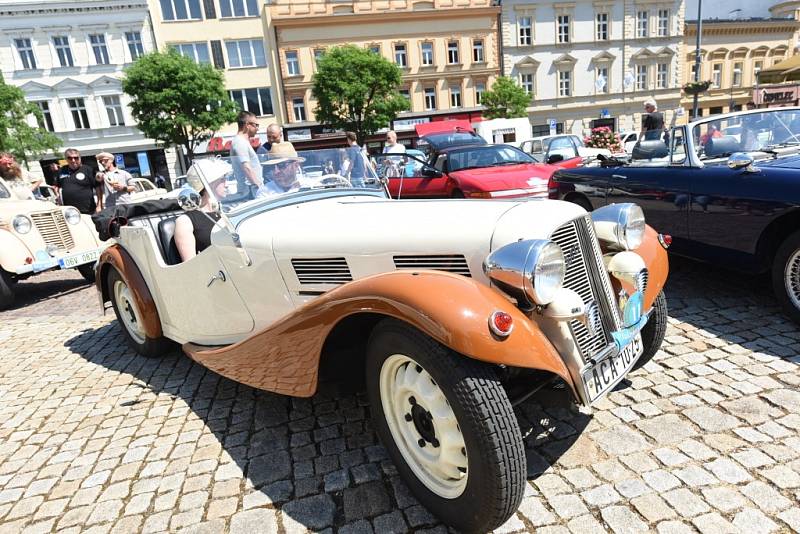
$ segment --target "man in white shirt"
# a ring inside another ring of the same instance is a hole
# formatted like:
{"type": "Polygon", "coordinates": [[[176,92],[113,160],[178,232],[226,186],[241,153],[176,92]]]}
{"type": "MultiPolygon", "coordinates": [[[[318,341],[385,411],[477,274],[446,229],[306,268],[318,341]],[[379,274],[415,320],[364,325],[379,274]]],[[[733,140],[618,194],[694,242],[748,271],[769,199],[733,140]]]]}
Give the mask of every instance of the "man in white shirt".
{"type": "Polygon", "coordinates": [[[305,158],[299,157],[291,142],[278,142],[272,143],[269,154],[269,159],[264,161],[264,165],[272,169],[272,180],[264,184],[257,192],[257,197],[261,198],[279,195],[299,190],[301,186],[305,185],[298,176],[299,164],[305,161],[305,158]]]}
{"type": "Polygon", "coordinates": [[[115,156],[107,152],[102,152],[96,155],[96,159],[99,167],[99,171],[96,178],[103,183],[103,194],[99,201],[100,209],[117,206],[115,205],[129,203],[131,199],[131,194],[136,190],[132,182],[133,178],[131,174],[124,170],[117,168],[115,162],[115,156]]]}
{"type": "MultiPolygon", "coordinates": [[[[388,177],[399,177],[405,164],[406,158],[398,156],[385,156],[382,163],[383,169],[383,176],[388,177]]],[[[397,135],[395,131],[389,130],[386,135],[386,142],[382,152],[384,154],[406,154],[406,149],[404,145],[397,143],[397,135]]]]}

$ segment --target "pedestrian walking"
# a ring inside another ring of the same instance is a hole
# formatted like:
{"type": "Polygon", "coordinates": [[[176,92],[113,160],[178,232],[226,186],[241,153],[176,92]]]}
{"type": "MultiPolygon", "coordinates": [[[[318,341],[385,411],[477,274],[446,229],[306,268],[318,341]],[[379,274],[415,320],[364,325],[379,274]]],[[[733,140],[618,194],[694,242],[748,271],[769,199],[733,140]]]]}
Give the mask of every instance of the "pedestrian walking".
{"type": "Polygon", "coordinates": [[[664,126],[665,126],[663,114],[657,110],[657,102],[653,99],[647,99],[644,103],[645,112],[642,117],[642,133],[645,140],[661,139],[664,131],[664,126]]]}
{"type": "Polygon", "coordinates": [[[132,183],[133,178],[131,174],[126,171],[116,167],[114,154],[106,152],[101,152],[95,156],[99,166],[99,171],[97,177],[103,185],[103,194],[100,198],[100,210],[121,204],[125,204],[131,202],[131,194],[136,190],[132,183]]]}
{"type": "Polygon", "coordinates": [[[68,163],[61,167],[56,185],[61,194],[63,205],[75,207],[82,213],[91,215],[99,210],[99,205],[95,198],[102,198],[102,178],[97,178],[96,174],[91,167],[82,163],[80,153],[77,149],[71,148],[65,151],[65,157],[68,163]]]}
{"type": "Polygon", "coordinates": [[[349,131],[346,134],[346,140],[348,147],[346,151],[350,163],[344,176],[350,180],[351,184],[357,187],[363,186],[367,171],[367,159],[362,148],[358,145],[356,133],[349,131]]]}

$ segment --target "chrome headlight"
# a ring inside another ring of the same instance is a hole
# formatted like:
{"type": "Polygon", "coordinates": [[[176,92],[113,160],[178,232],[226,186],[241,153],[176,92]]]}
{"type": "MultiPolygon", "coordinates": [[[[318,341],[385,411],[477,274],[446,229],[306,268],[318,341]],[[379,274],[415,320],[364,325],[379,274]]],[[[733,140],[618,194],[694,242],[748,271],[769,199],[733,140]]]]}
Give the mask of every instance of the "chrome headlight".
{"type": "Polygon", "coordinates": [[[529,240],[515,242],[500,248],[488,256],[484,263],[483,268],[486,275],[504,291],[516,299],[521,307],[529,308],[536,304],[545,305],[551,302],[562,285],[565,271],[564,259],[560,246],[550,240],[529,240]]]}
{"type": "Polygon", "coordinates": [[[591,213],[598,239],[606,245],[623,250],[633,250],[640,246],[644,237],[645,229],[645,219],[643,211],[638,205],[630,203],[614,204],[597,209],[591,213]]]}
{"type": "Polygon", "coordinates": [[[18,215],[13,218],[12,225],[15,231],[20,234],[27,234],[32,228],[32,223],[31,219],[24,215],[18,215]]]}
{"type": "Polygon", "coordinates": [[[76,208],[72,207],[67,207],[64,211],[64,215],[65,219],[69,224],[76,225],[80,223],[81,219],[80,212],[76,208]]]}

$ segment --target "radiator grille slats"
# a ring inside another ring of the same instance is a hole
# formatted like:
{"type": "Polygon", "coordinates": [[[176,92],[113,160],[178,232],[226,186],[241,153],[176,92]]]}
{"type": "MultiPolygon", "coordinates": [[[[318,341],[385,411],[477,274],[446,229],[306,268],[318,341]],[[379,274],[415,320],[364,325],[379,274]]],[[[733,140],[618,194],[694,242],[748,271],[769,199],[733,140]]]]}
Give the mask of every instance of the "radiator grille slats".
{"type": "Polygon", "coordinates": [[[346,262],[345,258],[310,258],[306,259],[292,259],[291,262],[298,280],[302,284],[341,284],[352,281],[352,276],[346,262]]]}
{"type": "Polygon", "coordinates": [[[55,245],[58,249],[69,250],[75,247],[74,242],[67,223],[61,211],[56,210],[51,212],[37,213],[31,214],[30,216],[33,223],[42,237],[46,245],[55,245]]]}
{"type": "Polygon", "coordinates": [[[393,258],[396,269],[420,269],[439,270],[461,275],[467,277],[471,276],[466,259],[463,255],[398,255],[393,258]]]}

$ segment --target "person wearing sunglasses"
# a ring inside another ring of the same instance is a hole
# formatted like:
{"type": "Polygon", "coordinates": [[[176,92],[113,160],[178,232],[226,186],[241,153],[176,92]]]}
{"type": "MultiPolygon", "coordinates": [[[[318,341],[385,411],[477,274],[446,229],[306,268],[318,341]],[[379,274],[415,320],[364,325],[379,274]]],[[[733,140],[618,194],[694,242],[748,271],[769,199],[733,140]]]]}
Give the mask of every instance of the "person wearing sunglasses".
{"type": "Polygon", "coordinates": [[[305,158],[299,157],[291,142],[279,142],[272,144],[269,154],[269,159],[264,161],[264,165],[268,167],[272,170],[271,176],[272,180],[266,183],[258,192],[258,198],[269,197],[291,192],[296,191],[303,185],[299,177],[300,173],[300,164],[305,161],[305,158]]]}
{"type": "Polygon", "coordinates": [[[77,149],[69,148],[64,153],[68,164],[61,167],[56,183],[57,191],[60,191],[63,205],[76,207],[81,213],[90,215],[100,210],[96,198],[102,198],[103,178],[95,173],[91,167],[82,163],[80,153],[77,149]]]}
{"type": "Polygon", "coordinates": [[[262,186],[263,181],[261,167],[258,157],[251,143],[251,139],[257,135],[259,125],[254,114],[246,111],[241,111],[237,118],[238,132],[232,141],[230,151],[230,158],[234,177],[237,183],[236,197],[251,198],[251,187],[258,188],[262,186]]]}

